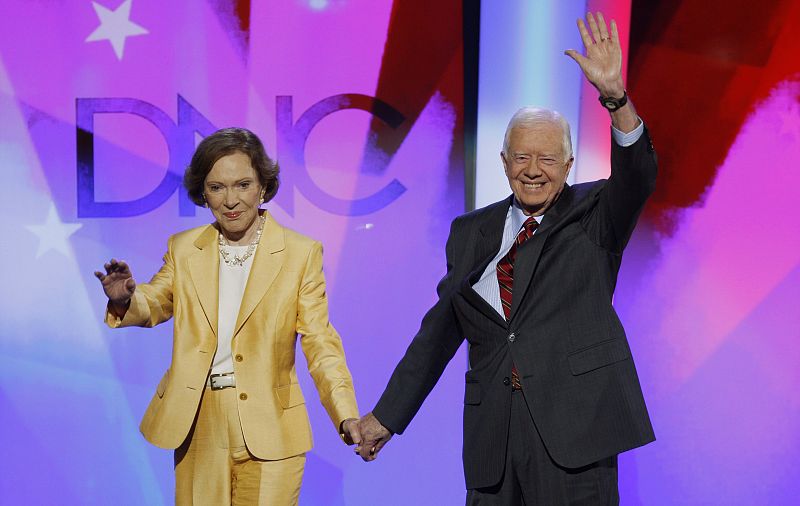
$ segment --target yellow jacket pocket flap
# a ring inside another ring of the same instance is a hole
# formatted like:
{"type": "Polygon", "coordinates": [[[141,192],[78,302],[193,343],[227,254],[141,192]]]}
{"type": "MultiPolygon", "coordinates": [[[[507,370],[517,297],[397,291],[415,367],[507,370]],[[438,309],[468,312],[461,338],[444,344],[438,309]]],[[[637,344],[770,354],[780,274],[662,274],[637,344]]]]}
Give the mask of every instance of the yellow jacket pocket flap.
{"type": "Polygon", "coordinates": [[[292,384],[276,387],[275,389],[280,405],[285,409],[287,409],[304,403],[304,398],[299,384],[292,384]]]}

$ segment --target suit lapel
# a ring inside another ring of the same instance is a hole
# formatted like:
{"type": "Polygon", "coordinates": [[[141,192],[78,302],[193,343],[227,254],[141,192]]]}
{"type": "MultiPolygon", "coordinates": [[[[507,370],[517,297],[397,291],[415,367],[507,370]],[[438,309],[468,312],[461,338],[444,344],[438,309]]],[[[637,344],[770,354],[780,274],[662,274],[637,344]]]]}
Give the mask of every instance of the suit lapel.
{"type": "Polygon", "coordinates": [[[215,336],[217,334],[218,316],[218,299],[219,289],[218,285],[219,271],[219,251],[217,243],[218,231],[210,224],[193,243],[198,250],[188,258],[189,272],[202,308],[215,336]]]}
{"type": "Polygon", "coordinates": [[[271,215],[267,214],[260,242],[255,254],[246,286],[243,296],[233,334],[234,338],[260,301],[261,301],[279,273],[283,264],[283,253],[285,248],[284,233],[283,227],[276,223],[271,215]]]}
{"type": "Polygon", "coordinates": [[[514,264],[514,278],[512,304],[509,320],[513,319],[530,285],[544,246],[549,235],[554,228],[561,220],[570,206],[573,198],[573,191],[569,185],[565,186],[555,205],[545,213],[543,220],[533,237],[526,241],[519,247],[514,264]]]}
{"type": "Polygon", "coordinates": [[[499,202],[494,208],[489,211],[489,215],[479,227],[478,236],[475,246],[476,250],[474,258],[476,262],[472,270],[465,278],[461,287],[461,293],[470,304],[489,318],[505,328],[506,323],[500,314],[475,291],[472,287],[480,278],[489,263],[497,254],[502,242],[502,237],[505,221],[511,201],[511,196],[503,201],[499,202]]]}

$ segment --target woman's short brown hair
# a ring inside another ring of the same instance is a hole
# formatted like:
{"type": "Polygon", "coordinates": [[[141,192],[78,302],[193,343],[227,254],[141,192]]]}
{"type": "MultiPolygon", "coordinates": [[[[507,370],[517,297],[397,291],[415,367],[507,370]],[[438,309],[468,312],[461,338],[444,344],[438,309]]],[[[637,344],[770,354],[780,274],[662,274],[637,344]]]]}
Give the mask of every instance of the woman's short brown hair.
{"type": "Polygon", "coordinates": [[[222,157],[238,152],[245,154],[250,158],[253,167],[258,175],[260,183],[265,190],[263,202],[268,202],[276,195],[279,185],[279,166],[267,154],[261,141],[255,134],[245,128],[224,128],[204,138],[197,147],[189,165],[184,173],[183,183],[191,200],[198,206],[205,206],[204,189],[205,179],[215,163],[222,157]]]}

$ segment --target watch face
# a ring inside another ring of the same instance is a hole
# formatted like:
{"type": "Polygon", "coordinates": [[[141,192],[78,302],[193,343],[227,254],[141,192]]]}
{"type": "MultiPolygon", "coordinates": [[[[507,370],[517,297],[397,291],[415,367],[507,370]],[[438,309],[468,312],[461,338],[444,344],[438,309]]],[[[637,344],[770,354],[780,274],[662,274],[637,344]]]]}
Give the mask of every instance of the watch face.
{"type": "Polygon", "coordinates": [[[606,108],[610,111],[615,111],[623,106],[627,103],[627,94],[628,93],[624,92],[622,97],[618,99],[613,97],[598,97],[599,100],[602,106],[606,108]]]}
{"type": "Polygon", "coordinates": [[[616,111],[619,107],[618,101],[612,98],[607,98],[602,101],[603,106],[611,111],[616,111]]]}

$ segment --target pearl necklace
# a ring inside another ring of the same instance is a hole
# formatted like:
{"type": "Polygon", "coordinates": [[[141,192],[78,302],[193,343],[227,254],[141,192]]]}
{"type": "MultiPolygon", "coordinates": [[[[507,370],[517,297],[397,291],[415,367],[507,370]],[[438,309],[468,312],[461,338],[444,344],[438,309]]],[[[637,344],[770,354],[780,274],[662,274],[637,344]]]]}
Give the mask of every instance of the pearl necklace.
{"type": "Polygon", "coordinates": [[[245,261],[253,255],[260,240],[262,233],[266,217],[266,215],[262,215],[260,218],[260,223],[254,239],[248,246],[242,257],[235,253],[231,259],[232,252],[224,248],[231,246],[225,243],[226,241],[221,232],[219,233],[218,240],[220,255],[226,265],[230,266],[239,267],[243,266],[245,261]]]}

